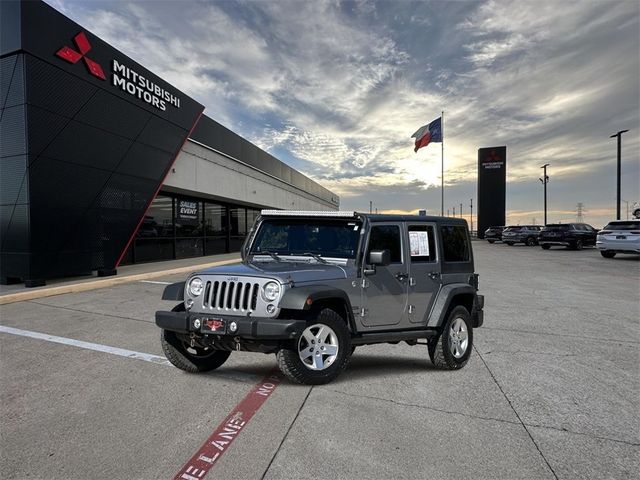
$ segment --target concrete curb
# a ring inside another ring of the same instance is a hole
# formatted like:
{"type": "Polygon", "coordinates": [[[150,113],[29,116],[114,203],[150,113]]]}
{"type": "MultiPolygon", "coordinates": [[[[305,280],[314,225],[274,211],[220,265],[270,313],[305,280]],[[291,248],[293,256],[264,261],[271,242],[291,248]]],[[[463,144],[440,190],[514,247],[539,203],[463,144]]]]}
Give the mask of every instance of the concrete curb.
{"type": "Polygon", "coordinates": [[[29,291],[9,294],[0,296],[0,305],[30,300],[64,294],[88,291],[137,281],[163,277],[169,275],[187,273],[206,268],[237,263],[241,262],[240,257],[236,259],[224,260],[210,263],[181,267],[165,270],[121,276],[117,276],[96,280],[33,290],[29,291]]]}

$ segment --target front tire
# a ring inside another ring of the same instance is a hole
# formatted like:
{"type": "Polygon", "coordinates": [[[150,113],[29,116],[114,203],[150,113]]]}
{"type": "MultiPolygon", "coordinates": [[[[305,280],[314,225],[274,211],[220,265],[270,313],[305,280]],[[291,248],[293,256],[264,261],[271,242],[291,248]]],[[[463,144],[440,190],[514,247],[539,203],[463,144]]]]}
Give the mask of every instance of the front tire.
{"type": "Polygon", "coordinates": [[[471,324],[471,318],[469,313],[464,306],[456,306],[449,315],[441,333],[438,337],[428,342],[429,355],[432,362],[437,368],[449,370],[459,369],[465,366],[470,357],[473,345],[473,330],[471,324]]]}
{"type": "Polygon", "coordinates": [[[614,258],[616,254],[616,252],[607,250],[604,250],[600,251],[601,255],[605,258],[614,258]]]}
{"type": "Polygon", "coordinates": [[[531,237],[529,237],[528,239],[527,237],[526,244],[528,246],[533,246],[537,243],[536,242],[535,238],[531,237]]]}
{"type": "Polygon", "coordinates": [[[168,360],[175,366],[180,369],[190,373],[198,373],[210,371],[218,368],[225,363],[231,353],[230,351],[217,350],[210,347],[202,347],[197,345],[191,348],[188,336],[167,330],[161,330],[161,343],[163,351],[168,360]]]}
{"type": "Polygon", "coordinates": [[[342,371],[346,368],[352,352],[350,333],[343,318],[333,310],[327,308],[322,310],[312,319],[307,322],[307,326],[292,349],[282,349],[278,351],[277,356],[278,365],[283,374],[292,381],[298,383],[312,385],[326,384],[337,378],[342,371]]]}
{"type": "Polygon", "coordinates": [[[488,240],[488,243],[492,244],[495,243],[495,240],[488,240]]]}
{"type": "Polygon", "coordinates": [[[542,244],[541,247],[542,249],[546,250],[550,249],[550,245],[548,244],[542,244]]]}

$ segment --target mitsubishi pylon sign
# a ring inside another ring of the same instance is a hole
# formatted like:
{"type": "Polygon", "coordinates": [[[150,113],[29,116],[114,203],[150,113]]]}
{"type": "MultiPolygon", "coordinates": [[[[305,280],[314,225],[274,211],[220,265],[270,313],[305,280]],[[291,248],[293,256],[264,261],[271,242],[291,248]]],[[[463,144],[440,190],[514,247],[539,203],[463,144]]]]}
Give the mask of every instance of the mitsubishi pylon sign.
{"type": "Polygon", "coordinates": [[[478,171],[477,230],[479,238],[484,238],[484,231],[491,226],[504,226],[506,219],[506,146],[482,148],[478,149],[478,171]]]}

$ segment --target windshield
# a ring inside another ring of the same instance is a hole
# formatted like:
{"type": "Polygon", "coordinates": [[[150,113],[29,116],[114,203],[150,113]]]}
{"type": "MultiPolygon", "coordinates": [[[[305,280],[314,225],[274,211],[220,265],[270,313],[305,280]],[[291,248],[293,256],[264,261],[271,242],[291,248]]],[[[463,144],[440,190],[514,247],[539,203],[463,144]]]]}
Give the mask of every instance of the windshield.
{"type": "Polygon", "coordinates": [[[267,219],[262,222],[251,247],[250,254],[274,254],[278,256],[287,255],[307,255],[314,254],[324,257],[349,258],[355,258],[357,250],[361,225],[360,221],[349,221],[330,219],[294,219],[288,218],[286,219],[267,219]]]}
{"type": "Polygon", "coordinates": [[[604,228],[604,230],[640,230],[640,221],[622,221],[620,222],[615,222],[607,224],[604,228]]]}

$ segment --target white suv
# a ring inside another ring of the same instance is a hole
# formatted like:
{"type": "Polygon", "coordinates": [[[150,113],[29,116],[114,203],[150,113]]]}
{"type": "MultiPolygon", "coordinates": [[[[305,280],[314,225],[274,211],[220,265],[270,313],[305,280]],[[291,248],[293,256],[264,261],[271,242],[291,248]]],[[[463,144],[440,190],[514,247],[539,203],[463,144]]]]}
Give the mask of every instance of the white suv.
{"type": "Polygon", "coordinates": [[[596,246],[600,251],[601,255],[606,258],[613,258],[617,253],[640,254],[640,218],[633,220],[628,220],[624,221],[620,220],[610,222],[597,234],[596,246]]]}

